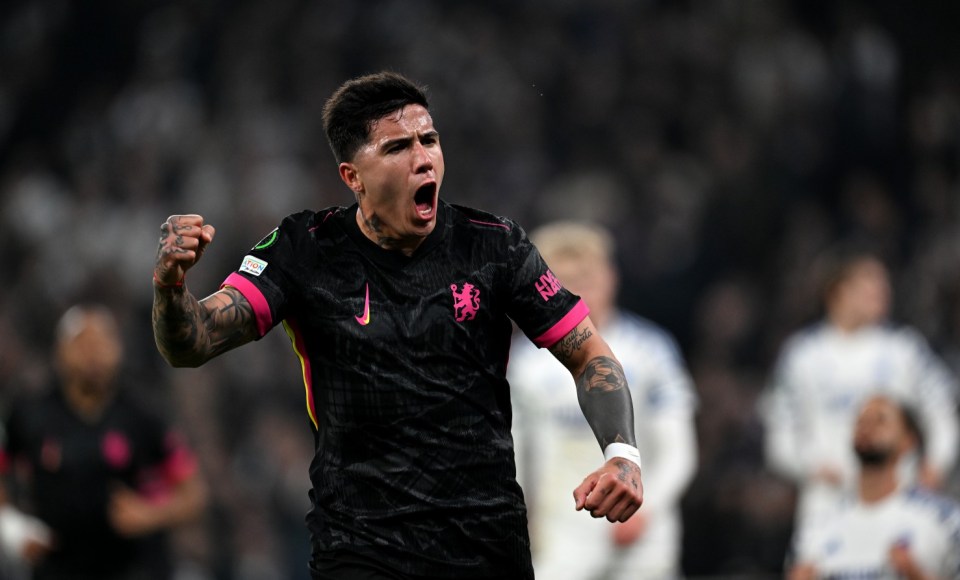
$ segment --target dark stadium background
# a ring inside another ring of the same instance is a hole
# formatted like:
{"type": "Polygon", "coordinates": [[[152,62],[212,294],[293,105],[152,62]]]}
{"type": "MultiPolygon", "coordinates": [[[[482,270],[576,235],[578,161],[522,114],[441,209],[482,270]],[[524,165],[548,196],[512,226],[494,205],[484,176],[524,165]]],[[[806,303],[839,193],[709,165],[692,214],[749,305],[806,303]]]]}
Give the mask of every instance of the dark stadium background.
{"type": "Polygon", "coordinates": [[[677,334],[701,396],[699,472],[684,501],[684,569],[689,576],[778,577],[790,524],[793,490],[764,469],[755,403],[783,335],[818,314],[812,261],[830,242],[855,237],[879,246],[895,271],[897,319],[918,326],[956,371],[960,371],[960,80],[959,4],[942,2],[741,0],[664,2],[633,0],[442,1],[6,0],[0,14],[0,405],[19,390],[40,388],[51,374],[47,352],[54,320],[72,301],[100,299],[121,312],[129,349],[125,373],[131,387],[169,407],[196,446],[214,495],[207,519],[177,535],[184,579],[302,578],[306,553],[303,519],[310,440],[296,360],[281,332],[196,370],[168,370],[153,347],[149,321],[150,277],[159,224],[171,213],[201,213],[218,228],[217,238],[188,282],[198,295],[213,291],[242,255],[288,212],[352,202],[339,181],[319,126],[322,101],[343,79],[383,68],[398,70],[428,84],[448,163],[444,198],[516,218],[529,229],[553,217],[591,218],[612,227],[621,248],[622,302],[677,334]]]}

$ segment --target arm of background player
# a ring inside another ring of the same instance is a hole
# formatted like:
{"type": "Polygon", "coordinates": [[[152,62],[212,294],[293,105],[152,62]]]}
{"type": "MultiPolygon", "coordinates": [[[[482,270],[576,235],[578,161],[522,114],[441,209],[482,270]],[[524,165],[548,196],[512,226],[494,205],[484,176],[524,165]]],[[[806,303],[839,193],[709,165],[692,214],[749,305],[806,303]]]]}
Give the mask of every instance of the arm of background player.
{"type": "Polygon", "coordinates": [[[759,400],[757,410],[764,428],[764,453],[767,464],[774,472],[797,483],[805,481],[811,474],[815,467],[808,453],[810,442],[804,440],[801,432],[805,406],[801,400],[800,390],[796,384],[791,356],[787,353],[781,355],[774,370],[772,379],[759,400]]]}
{"type": "Polygon", "coordinates": [[[5,560],[14,562],[23,561],[32,565],[38,563],[48,553],[52,546],[52,535],[50,529],[41,521],[17,509],[4,498],[0,502],[0,556],[5,560]]]}
{"type": "Polygon", "coordinates": [[[152,313],[153,330],[157,347],[166,360],[173,366],[197,366],[222,353],[253,340],[257,332],[254,312],[250,304],[237,289],[226,287],[199,302],[187,289],[185,282],[186,271],[200,259],[206,246],[213,240],[214,229],[198,215],[170,216],[162,226],[154,273],[154,297],[152,313]]]}
{"type": "Polygon", "coordinates": [[[648,433],[652,438],[651,447],[658,451],[654,462],[648,463],[647,476],[645,480],[645,494],[652,512],[673,509],[680,501],[681,497],[695,474],[697,463],[697,444],[692,411],[685,409],[650,418],[648,433]]]}
{"type": "Polygon", "coordinates": [[[922,484],[935,489],[941,487],[945,476],[949,474],[956,462],[960,440],[960,427],[958,423],[957,400],[958,385],[956,377],[920,335],[911,333],[909,336],[913,339],[912,350],[914,354],[913,368],[921,425],[925,438],[925,451],[920,475],[922,484]]]}
{"type": "Polygon", "coordinates": [[[40,520],[19,510],[10,500],[8,493],[8,479],[12,475],[9,455],[5,449],[0,449],[0,561],[23,562],[33,565],[39,562],[51,549],[53,540],[51,531],[47,525],[40,520]]]}
{"type": "MultiPolygon", "coordinates": [[[[622,367],[606,343],[599,335],[590,319],[586,317],[580,324],[550,348],[550,352],[568,368],[575,380],[580,406],[602,449],[613,443],[621,443],[636,447],[633,407],[629,390],[622,367]]],[[[625,521],[636,512],[642,502],[643,492],[638,463],[619,457],[613,457],[591,475],[574,491],[576,509],[586,509],[595,517],[606,517],[610,521],[625,521]]]]}
{"type": "Polygon", "coordinates": [[[120,534],[130,537],[135,537],[187,523],[201,515],[207,503],[207,487],[193,453],[176,433],[168,430],[163,437],[166,456],[158,465],[148,470],[149,476],[143,475],[139,490],[134,490],[120,485],[111,490],[109,509],[110,523],[120,534]]]}
{"type": "Polygon", "coordinates": [[[171,486],[170,494],[161,501],[152,501],[136,491],[123,487],[116,488],[111,493],[109,514],[111,523],[119,534],[129,537],[137,537],[163,529],[171,528],[188,522],[198,517],[206,506],[207,496],[206,486],[196,471],[189,476],[171,486]]]}

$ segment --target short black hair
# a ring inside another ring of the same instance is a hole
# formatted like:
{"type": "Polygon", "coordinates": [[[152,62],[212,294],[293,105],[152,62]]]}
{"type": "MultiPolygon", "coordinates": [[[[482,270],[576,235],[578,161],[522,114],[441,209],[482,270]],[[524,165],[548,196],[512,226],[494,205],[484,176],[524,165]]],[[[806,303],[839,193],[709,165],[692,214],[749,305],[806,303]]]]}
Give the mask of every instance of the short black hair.
{"type": "Polygon", "coordinates": [[[367,140],[373,123],[387,115],[410,104],[417,104],[429,109],[425,88],[416,84],[402,75],[394,72],[384,71],[351,79],[341,85],[326,102],[323,111],[323,120],[324,130],[337,163],[350,160],[367,140]]]}

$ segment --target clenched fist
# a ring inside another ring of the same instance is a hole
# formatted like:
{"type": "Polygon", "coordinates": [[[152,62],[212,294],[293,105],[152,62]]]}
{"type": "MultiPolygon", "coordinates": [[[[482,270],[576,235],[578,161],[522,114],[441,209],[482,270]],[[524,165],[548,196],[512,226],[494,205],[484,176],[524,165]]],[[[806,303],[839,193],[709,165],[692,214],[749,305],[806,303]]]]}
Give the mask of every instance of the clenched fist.
{"type": "Polygon", "coordinates": [[[212,241],[215,233],[214,227],[208,224],[204,224],[202,215],[171,215],[162,225],[154,273],[155,282],[163,286],[176,286],[182,284],[186,271],[200,259],[206,246],[212,241]]]}
{"type": "Polygon", "coordinates": [[[611,522],[625,522],[636,513],[643,501],[643,491],[640,469],[634,462],[618,457],[614,457],[585,479],[574,491],[575,510],[587,510],[595,518],[605,517],[611,522]]]}

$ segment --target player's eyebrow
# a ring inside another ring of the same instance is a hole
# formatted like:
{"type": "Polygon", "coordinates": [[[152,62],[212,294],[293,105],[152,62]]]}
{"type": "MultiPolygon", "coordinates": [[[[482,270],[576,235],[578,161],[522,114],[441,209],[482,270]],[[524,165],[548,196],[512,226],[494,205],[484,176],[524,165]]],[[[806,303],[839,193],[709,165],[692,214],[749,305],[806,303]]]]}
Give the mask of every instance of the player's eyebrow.
{"type": "MultiPolygon", "coordinates": [[[[406,136],[389,139],[381,143],[379,150],[386,151],[396,146],[401,145],[405,146],[410,144],[414,138],[413,136],[404,135],[406,136]]],[[[433,128],[417,135],[416,138],[421,141],[426,140],[435,140],[439,138],[439,132],[433,128]]]]}

